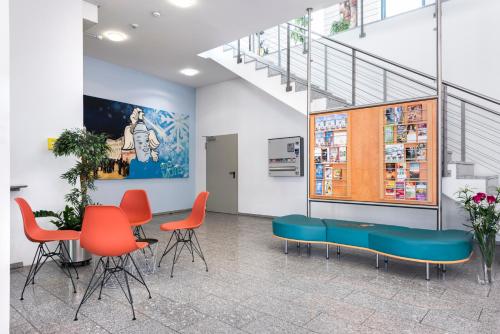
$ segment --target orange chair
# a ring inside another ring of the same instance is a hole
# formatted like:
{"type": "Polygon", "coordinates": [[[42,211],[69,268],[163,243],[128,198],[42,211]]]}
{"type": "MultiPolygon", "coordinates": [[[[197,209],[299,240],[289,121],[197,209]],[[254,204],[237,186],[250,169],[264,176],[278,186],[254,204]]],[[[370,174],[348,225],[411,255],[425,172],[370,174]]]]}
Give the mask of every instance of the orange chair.
{"type": "Polygon", "coordinates": [[[80,304],[76,312],[74,320],[78,320],[77,316],[81,307],[100,286],[99,296],[98,299],[101,299],[103,286],[113,276],[120,286],[132,308],[133,320],[135,320],[135,313],[133,305],[133,300],[128,281],[128,275],[146,287],[150,298],[152,297],[141,273],[138,269],[130,253],[137,250],[142,249],[148,245],[146,242],[136,242],[133,234],[130,228],[129,220],[125,214],[120,208],[113,206],[87,206],[85,211],[80,241],[82,247],[91,253],[100,257],[92,275],[80,304]],[[135,268],[139,277],[132,274],[127,270],[128,260],[135,268]],[[123,272],[126,288],[126,292],[117,276],[117,272],[123,272]],[[96,275],[100,266],[103,271],[96,275]]]}
{"type": "Polygon", "coordinates": [[[134,189],[136,190],[127,190],[124,194],[120,203],[120,207],[124,212],[128,218],[131,226],[134,227],[134,234],[137,239],[147,239],[147,238],[142,227],[143,224],[149,223],[152,219],[152,213],[147,195],[144,190],[134,189]]]}
{"type": "Polygon", "coordinates": [[[184,220],[165,223],[160,226],[161,230],[166,231],[172,231],[172,233],[168,243],[158,264],[159,268],[163,258],[175,247],[171,271],[171,276],[172,278],[175,264],[178,260],[183,249],[187,244],[187,247],[191,253],[193,263],[194,261],[194,252],[204,261],[207,273],[208,271],[208,267],[203,253],[195,233],[195,229],[199,228],[203,224],[206,210],[206,204],[209,194],[208,192],[201,192],[197,197],[193,205],[191,214],[184,220]],[[171,247],[170,244],[175,235],[175,242],[171,247]],[[177,251],[179,243],[183,243],[179,251],[177,251]],[[185,230],[184,234],[181,230],[185,230]]]}
{"type": "Polygon", "coordinates": [[[73,265],[64,267],[55,259],[56,255],[62,262],[67,262],[72,263],[68,250],[63,241],[76,240],[80,239],[80,232],[67,230],[45,230],[39,227],[36,221],[33,211],[25,199],[19,197],[14,199],[19,206],[22,214],[25,236],[32,242],[39,243],[22,291],[20,300],[23,300],[25,290],[29,283],[35,284],[35,277],[46,261],[50,258],[61,268],[70,279],[72,283],[75,294],[76,292],[75,285],[71,274],[70,267],[74,269],[77,279],[79,278],[77,269],[73,265]],[[54,251],[50,251],[46,243],[55,241],[59,242],[54,251]]]}

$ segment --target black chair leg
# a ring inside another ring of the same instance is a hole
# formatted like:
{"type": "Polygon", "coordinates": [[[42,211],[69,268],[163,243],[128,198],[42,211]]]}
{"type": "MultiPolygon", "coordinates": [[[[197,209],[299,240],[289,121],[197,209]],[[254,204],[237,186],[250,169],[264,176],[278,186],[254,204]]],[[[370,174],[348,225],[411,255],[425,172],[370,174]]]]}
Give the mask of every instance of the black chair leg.
{"type": "Polygon", "coordinates": [[[103,257],[101,257],[98,262],[94,270],[90,280],[80,303],[75,314],[74,321],[78,321],[78,315],[79,311],[84,303],[88,300],[95,291],[100,284],[100,280],[105,278],[107,271],[105,263],[104,265],[103,257]],[[104,266],[103,267],[103,271],[94,282],[94,279],[98,270],[100,265],[104,266]]]}
{"type": "Polygon", "coordinates": [[[34,278],[37,270],[35,269],[39,266],[42,255],[41,256],[42,248],[42,244],[39,244],[36,251],[25,282],[21,295],[20,300],[24,300],[24,293],[27,286],[28,285],[29,285],[32,281],[34,285],[34,278]]]}

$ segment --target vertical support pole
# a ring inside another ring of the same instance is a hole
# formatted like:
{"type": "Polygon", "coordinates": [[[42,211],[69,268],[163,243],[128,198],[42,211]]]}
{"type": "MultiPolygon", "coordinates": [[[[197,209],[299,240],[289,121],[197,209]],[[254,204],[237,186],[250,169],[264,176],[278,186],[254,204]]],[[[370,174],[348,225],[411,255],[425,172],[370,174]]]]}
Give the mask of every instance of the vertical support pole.
{"type": "Polygon", "coordinates": [[[328,46],[326,45],[324,45],[324,90],[327,91],[328,91],[328,46]]]}
{"type": "Polygon", "coordinates": [[[376,253],[376,269],[379,269],[379,255],[380,254],[376,253]]]}
{"type": "Polygon", "coordinates": [[[384,68],[383,70],[383,101],[386,102],[387,102],[388,97],[387,90],[387,72],[384,68]]]}
{"type": "Polygon", "coordinates": [[[282,25],[278,25],[277,27],[278,41],[277,39],[278,47],[278,67],[282,68],[281,67],[281,28],[280,30],[281,26],[282,25]]]}
{"type": "Polygon", "coordinates": [[[241,54],[241,41],[242,40],[238,39],[237,44],[237,62],[239,65],[242,61],[241,54]]]}
{"type": "Polygon", "coordinates": [[[364,28],[364,1],[362,0],[360,0],[360,33],[359,37],[362,38],[364,38],[366,35],[364,28]]]}
{"type": "Polygon", "coordinates": [[[447,92],[447,86],[443,84],[442,91],[442,146],[443,150],[442,161],[442,173],[443,177],[449,176],[448,175],[448,120],[448,115],[447,108],[448,104],[447,97],[448,99],[447,92]]]}
{"type": "Polygon", "coordinates": [[[386,0],[381,0],[381,20],[384,20],[386,18],[387,12],[387,7],[386,0]]]}
{"type": "Polygon", "coordinates": [[[261,54],[261,32],[259,32],[258,35],[258,40],[257,38],[258,43],[256,44],[258,44],[257,49],[257,55],[260,56],[261,54]]]}
{"type": "MultiPolygon", "coordinates": [[[[287,49],[286,58],[287,62],[286,73],[286,82],[287,80],[286,87],[286,91],[289,92],[292,90],[290,76],[290,41],[290,33],[291,35],[290,29],[290,25],[291,24],[287,23],[287,49]]],[[[306,146],[306,152],[307,150],[307,144],[306,146]]],[[[308,176],[307,179],[309,179],[308,176]]]]}
{"type": "Polygon", "coordinates": [[[288,240],[285,240],[285,249],[284,253],[287,254],[288,254],[288,240]]]}
{"type": "Polygon", "coordinates": [[[430,271],[429,264],[427,261],[426,266],[426,280],[429,281],[430,279],[430,271]]]}
{"type": "Polygon", "coordinates": [[[352,79],[352,92],[351,101],[353,106],[355,106],[356,102],[356,51],[354,48],[352,51],[351,75],[352,79]]]}
{"type": "Polygon", "coordinates": [[[326,244],[326,259],[329,259],[329,244],[326,244]]]}
{"type": "Polygon", "coordinates": [[[306,107],[307,115],[306,113],[307,121],[307,141],[305,153],[308,158],[307,160],[306,175],[306,189],[307,198],[306,209],[307,217],[310,217],[311,213],[311,204],[309,200],[310,192],[309,175],[310,169],[309,162],[310,156],[309,152],[310,144],[309,140],[310,138],[310,124],[311,102],[311,92],[312,88],[311,75],[311,58],[312,54],[311,50],[312,36],[311,28],[312,16],[312,8],[307,8],[308,27],[307,28],[307,38],[309,50],[307,53],[307,98],[306,107]]]}
{"type": "Polygon", "coordinates": [[[466,103],[463,101],[461,101],[461,124],[460,128],[461,136],[461,161],[464,162],[466,161],[466,103]]]}
{"type": "Polygon", "coordinates": [[[442,195],[443,160],[443,137],[442,125],[443,121],[443,99],[442,56],[442,0],[436,0],[435,4],[436,20],[436,76],[437,94],[438,98],[437,109],[437,124],[438,134],[437,138],[438,142],[438,172],[437,179],[438,177],[437,188],[438,203],[437,222],[437,229],[442,230],[443,226],[442,195]]]}

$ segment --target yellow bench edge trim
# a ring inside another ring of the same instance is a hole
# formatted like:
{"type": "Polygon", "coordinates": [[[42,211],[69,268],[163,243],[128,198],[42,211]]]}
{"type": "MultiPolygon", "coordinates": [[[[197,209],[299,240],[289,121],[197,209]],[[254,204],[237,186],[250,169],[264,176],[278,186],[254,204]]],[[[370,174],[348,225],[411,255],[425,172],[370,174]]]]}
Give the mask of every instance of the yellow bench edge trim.
{"type": "Polygon", "coordinates": [[[417,259],[402,257],[381,252],[373,250],[368,248],[356,246],[342,244],[330,242],[320,241],[314,241],[300,240],[280,237],[273,234],[273,237],[284,240],[302,243],[323,244],[334,245],[349,248],[362,250],[381,255],[396,259],[413,262],[423,263],[438,264],[456,264],[468,262],[471,258],[473,254],[472,250],[467,258],[459,260],[451,261],[445,261],[425,260],[417,259]]]}

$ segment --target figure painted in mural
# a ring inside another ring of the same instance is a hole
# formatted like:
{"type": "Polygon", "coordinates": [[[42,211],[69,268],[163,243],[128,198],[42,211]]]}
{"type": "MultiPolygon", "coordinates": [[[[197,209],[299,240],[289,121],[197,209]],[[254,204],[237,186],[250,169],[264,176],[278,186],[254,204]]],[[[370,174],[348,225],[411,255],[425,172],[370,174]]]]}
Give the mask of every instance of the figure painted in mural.
{"type": "Polygon", "coordinates": [[[159,156],[157,149],[159,147],[160,143],[154,130],[147,127],[146,125],[144,112],[139,108],[135,108],[130,116],[131,124],[125,127],[124,134],[124,141],[123,150],[135,150],[135,158],[131,162],[129,178],[139,178],[144,176],[142,175],[153,175],[161,178],[161,166],[158,164],[159,156]]]}

